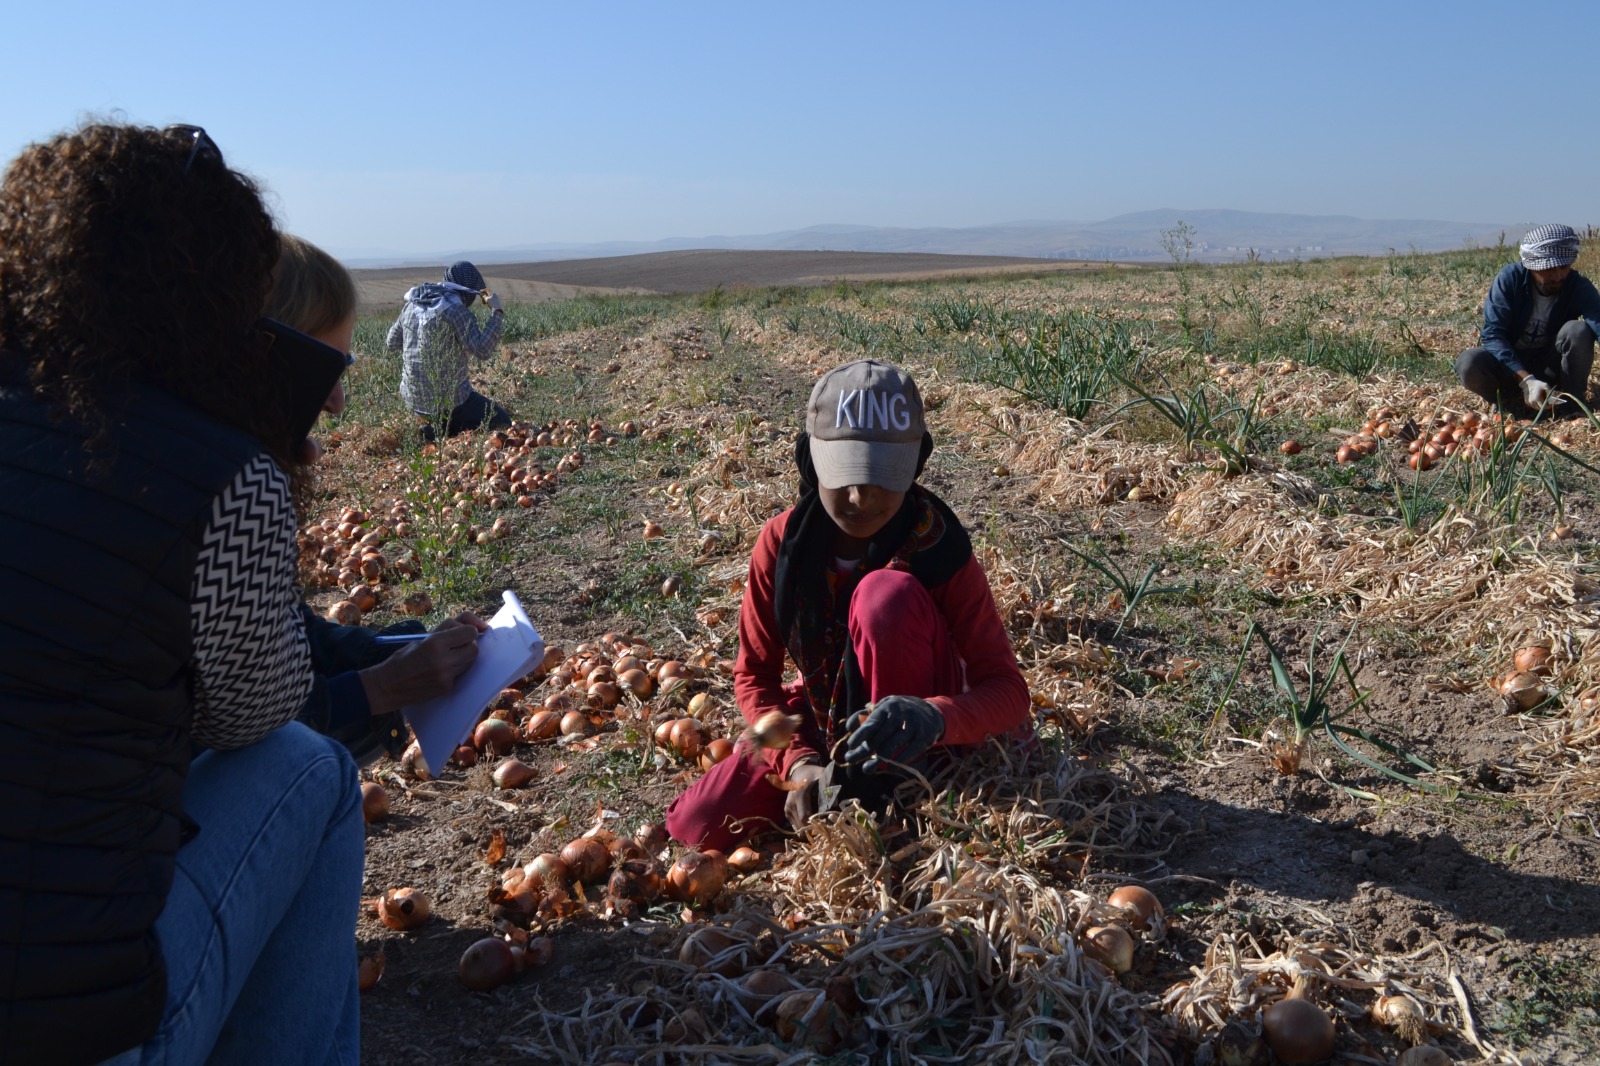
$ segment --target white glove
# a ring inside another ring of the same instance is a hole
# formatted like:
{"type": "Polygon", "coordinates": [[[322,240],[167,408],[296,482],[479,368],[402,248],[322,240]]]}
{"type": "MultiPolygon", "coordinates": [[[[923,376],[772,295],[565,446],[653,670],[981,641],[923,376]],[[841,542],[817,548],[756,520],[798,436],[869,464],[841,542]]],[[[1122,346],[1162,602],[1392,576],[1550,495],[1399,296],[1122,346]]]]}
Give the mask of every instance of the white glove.
{"type": "Polygon", "coordinates": [[[486,304],[490,307],[492,312],[497,311],[502,311],[501,301],[495,293],[486,289],[483,292],[483,297],[486,304]]]}
{"type": "Polygon", "coordinates": [[[1536,409],[1543,407],[1551,392],[1551,386],[1537,377],[1530,376],[1521,380],[1521,389],[1524,402],[1530,407],[1536,409]]]}

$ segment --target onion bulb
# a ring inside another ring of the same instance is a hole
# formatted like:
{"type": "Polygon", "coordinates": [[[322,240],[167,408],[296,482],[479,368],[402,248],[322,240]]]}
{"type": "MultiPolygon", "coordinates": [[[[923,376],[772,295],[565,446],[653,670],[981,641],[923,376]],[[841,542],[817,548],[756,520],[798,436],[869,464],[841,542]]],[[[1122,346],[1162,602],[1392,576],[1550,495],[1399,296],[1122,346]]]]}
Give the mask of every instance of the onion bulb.
{"type": "Polygon", "coordinates": [[[380,951],[376,956],[362,956],[358,961],[358,991],[368,991],[380,981],[385,968],[386,962],[384,954],[380,951]]]}
{"type": "Polygon", "coordinates": [[[475,729],[473,736],[473,747],[493,755],[504,755],[510,753],[516,741],[516,729],[508,722],[492,716],[479,723],[475,729]]]}
{"type": "Polygon", "coordinates": [[[1093,927],[1085,933],[1084,952],[1099,961],[1114,973],[1119,975],[1127,972],[1132,968],[1134,953],[1134,940],[1125,928],[1117,925],[1093,927]]]}
{"type": "Polygon", "coordinates": [[[526,879],[533,887],[547,891],[556,888],[565,888],[571,874],[568,864],[556,853],[542,853],[522,867],[526,879]]]}
{"type": "Polygon", "coordinates": [[[469,745],[461,745],[455,749],[450,761],[464,768],[474,767],[478,761],[478,754],[476,749],[469,745]]]}
{"type": "Polygon", "coordinates": [[[794,991],[795,987],[793,980],[780,971],[767,969],[757,969],[749,972],[739,982],[743,997],[758,1005],[754,1012],[758,1017],[778,997],[794,991]]]}
{"type": "Polygon", "coordinates": [[[699,760],[702,770],[709,770],[715,765],[732,754],[733,748],[732,742],[724,738],[717,738],[708,742],[700,754],[699,760]]]}
{"type": "Polygon", "coordinates": [[[654,865],[645,860],[627,860],[613,872],[608,884],[607,893],[613,900],[628,900],[643,906],[652,902],[661,895],[662,879],[654,865]]]}
{"type": "Polygon", "coordinates": [[[541,966],[549,962],[553,956],[554,944],[551,938],[543,936],[530,938],[525,946],[523,964],[525,968],[541,966]]]}
{"type": "Polygon", "coordinates": [[[364,821],[368,823],[380,821],[387,817],[390,810],[390,801],[386,790],[377,782],[363,782],[360,789],[364,821]]]}
{"type": "Polygon", "coordinates": [[[1109,898],[1109,903],[1128,912],[1130,924],[1136,929],[1157,930],[1164,919],[1164,910],[1158,898],[1150,890],[1136,885],[1124,885],[1115,890],[1109,898]]]}
{"type": "Polygon", "coordinates": [[[575,880],[586,883],[597,881],[610,867],[611,855],[603,842],[591,837],[582,837],[567,844],[563,849],[560,857],[567,866],[575,880]]]}
{"type": "Polygon", "coordinates": [[[517,967],[511,947],[507,942],[496,937],[484,937],[473,944],[462,954],[458,967],[461,982],[467,989],[475,991],[490,991],[505,983],[515,974],[517,967]]]}
{"type": "Polygon", "coordinates": [[[1335,1025],[1323,1009],[1292,992],[1289,997],[1270,1004],[1263,1013],[1262,1024],[1264,1037],[1276,1057],[1287,1066],[1307,1066],[1327,1060],[1334,1051],[1336,1039],[1335,1025]]]}
{"type": "Polygon", "coordinates": [[[1399,1056],[1396,1061],[1396,1066],[1454,1066],[1453,1061],[1450,1056],[1437,1047],[1430,1045],[1420,1045],[1408,1049],[1399,1056]]]}
{"type": "Polygon", "coordinates": [[[541,741],[553,738],[560,733],[561,716],[553,710],[544,710],[536,712],[523,722],[522,728],[524,737],[529,741],[541,741]]]}
{"type": "Polygon", "coordinates": [[[770,711],[759,717],[752,729],[754,739],[761,747],[776,750],[786,749],[791,743],[799,724],[798,716],[787,714],[781,711],[770,711]]]}
{"type": "Polygon", "coordinates": [[[723,889],[727,876],[727,859],[718,853],[689,853],[679,858],[668,873],[668,894],[678,901],[693,904],[703,904],[714,898],[723,889]]]}
{"type": "Polygon", "coordinates": [[[728,857],[728,865],[736,872],[740,874],[747,874],[756,870],[762,865],[763,859],[762,854],[749,846],[742,846],[735,849],[728,857]]]}
{"type": "Polygon", "coordinates": [[[429,781],[432,777],[431,770],[423,756],[418,743],[413,742],[405,750],[402,756],[401,763],[401,769],[419,781],[429,781]]]}
{"type": "Polygon", "coordinates": [[[1548,696],[1541,679],[1534,673],[1518,670],[1508,674],[1499,682],[1499,690],[1509,709],[1528,711],[1542,703],[1548,696]]]}
{"type": "Polygon", "coordinates": [[[746,952],[732,950],[746,943],[720,926],[704,926],[689,935],[679,949],[678,958],[681,963],[726,976],[733,976],[742,971],[746,952]]]}
{"type": "Polygon", "coordinates": [[[668,832],[663,824],[658,822],[643,823],[636,832],[633,839],[637,842],[647,855],[656,856],[666,847],[670,839],[668,832]]]}
{"type": "Polygon", "coordinates": [[[1285,455],[1295,455],[1301,453],[1302,447],[1297,440],[1289,439],[1282,442],[1280,446],[1281,453],[1285,455]]]}
{"type": "Polygon", "coordinates": [[[784,1042],[799,1044],[825,1055],[830,1055],[842,1049],[848,1034],[848,1021],[838,1007],[819,992],[807,989],[790,993],[778,1002],[773,1028],[784,1042]]]}
{"type": "Polygon", "coordinates": [[[360,624],[362,613],[358,605],[350,600],[341,600],[329,607],[326,613],[326,619],[337,624],[347,626],[355,626],[360,624]]]}
{"type": "Polygon", "coordinates": [[[514,757],[508,757],[493,769],[492,778],[495,785],[503,789],[517,789],[525,786],[536,776],[536,770],[514,757]]]}
{"type": "Polygon", "coordinates": [[[429,900],[419,889],[408,887],[388,890],[377,902],[378,915],[385,925],[400,931],[409,931],[418,928],[427,921],[431,911],[429,900]]]}
{"type": "Polygon", "coordinates": [[[1419,1044],[1426,1037],[1426,1021],[1420,1004],[1411,996],[1401,993],[1381,996],[1375,1003],[1372,1010],[1373,1018],[1380,1023],[1394,1029],[1399,1036],[1410,1044],[1419,1044]]]}
{"type": "Polygon", "coordinates": [[[562,734],[569,736],[587,736],[594,732],[594,727],[593,723],[585,712],[577,710],[573,710],[561,717],[559,729],[562,734]]]}
{"type": "Polygon", "coordinates": [[[626,688],[639,698],[644,699],[650,696],[654,688],[654,681],[646,671],[634,665],[619,674],[617,680],[618,685],[626,688]]]}
{"type": "Polygon", "coordinates": [[[1515,653],[1513,661],[1516,670],[1527,672],[1542,676],[1548,675],[1551,667],[1551,651],[1548,646],[1535,645],[1521,648],[1515,653]]]}

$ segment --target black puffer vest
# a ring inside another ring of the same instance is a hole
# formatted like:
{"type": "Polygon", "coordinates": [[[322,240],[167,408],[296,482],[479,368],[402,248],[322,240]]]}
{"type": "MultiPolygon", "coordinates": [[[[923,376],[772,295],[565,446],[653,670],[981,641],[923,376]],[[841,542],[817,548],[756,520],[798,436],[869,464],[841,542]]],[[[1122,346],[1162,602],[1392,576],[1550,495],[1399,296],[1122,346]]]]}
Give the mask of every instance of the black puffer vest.
{"type": "Polygon", "coordinates": [[[191,753],[190,602],[199,542],[213,502],[260,446],[161,393],[138,391],[98,456],[111,462],[103,474],[88,472],[81,428],[55,422],[24,382],[17,361],[0,353],[0,1064],[96,1062],[149,1039],[163,1016],[167,971],[151,927],[164,906],[184,830],[182,793],[191,753]]]}

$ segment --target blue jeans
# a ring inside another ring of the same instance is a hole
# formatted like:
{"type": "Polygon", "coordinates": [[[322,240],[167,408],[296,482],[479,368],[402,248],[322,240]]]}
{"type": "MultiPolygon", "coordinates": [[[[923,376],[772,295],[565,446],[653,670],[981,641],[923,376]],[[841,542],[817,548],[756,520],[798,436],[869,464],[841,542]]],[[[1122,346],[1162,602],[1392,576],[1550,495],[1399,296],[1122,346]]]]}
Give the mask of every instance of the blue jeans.
{"type": "Polygon", "coordinates": [[[355,929],[362,878],[365,839],[355,764],[341,744],[293,722],[248,747],[230,752],[208,751],[193,762],[185,787],[184,808],[202,829],[178,851],[175,880],[156,928],[168,969],[167,1003],[161,1027],[149,1042],[107,1061],[103,1066],[155,1066],[159,1064],[358,1064],[359,1024],[355,929]]]}

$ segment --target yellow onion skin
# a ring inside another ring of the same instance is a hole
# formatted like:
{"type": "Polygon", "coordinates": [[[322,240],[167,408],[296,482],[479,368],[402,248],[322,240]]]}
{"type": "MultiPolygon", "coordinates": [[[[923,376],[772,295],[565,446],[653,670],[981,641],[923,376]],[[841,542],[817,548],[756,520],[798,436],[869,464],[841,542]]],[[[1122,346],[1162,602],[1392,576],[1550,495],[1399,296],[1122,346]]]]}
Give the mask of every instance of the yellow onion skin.
{"type": "Polygon", "coordinates": [[[719,854],[701,853],[690,853],[680,857],[668,873],[668,894],[675,900],[693,905],[703,904],[710,901],[722,890],[727,878],[727,859],[719,854]]]}
{"type": "Polygon", "coordinates": [[[1328,1059],[1334,1051],[1336,1040],[1336,1027],[1326,1012],[1308,1000],[1291,996],[1270,1004],[1263,1013],[1263,1035],[1277,1059],[1286,1066],[1312,1066],[1328,1059]]]}
{"type": "Polygon", "coordinates": [[[604,843],[594,838],[585,837],[571,842],[562,849],[561,858],[568,868],[574,880],[588,884],[598,881],[610,868],[611,856],[604,843]]]}
{"type": "Polygon", "coordinates": [[[507,757],[492,771],[492,779],[497,786],[503,789],[517,789],[523,787],[532,781],[536,774],[535,769],[513,757],[507,757]]]}
{"type": "Polygon", "coordinates": [[[1120,924],[1090,928],[1085,935],[1084,951],[1105,965],[1114,973],[1119,975],[1128,972],[1133,966],[1134,943],[1131,935],[1120,924]]]}
{"type": "Polygon", "coordinates": [[[432,909],[427,896],[417,889],[409,887],[389,890],[378,902],[378,915],[385,925],[400,931],[410,931],[418,928],[427,921],[432,909]]]}
{"type": "Polygon", "coordinates": [[[1154,931],[1164,920],[1164,910],[1158,897],[1148,889],[1135,885],[1125,885],[1116,889],[1109,898],[1110,904],[1121,908],[1128,912],[1130,924],[1136,929],[1146,929],[1154,931]]]}
{"type": "Polygon", "coordinates": [[[463,954],[458,965],[459,978],[465,987],[473,991],[491,991],[512,978],[518,969],[511,947],[507,942],[496,937],[486,937],[472,944],[463,954]]]}
{"type": "Polygon", "coordinates": [[[387,791],[377,782],[364,782],[361,786],[362,807],[365,822],[370,823],[381,821],[387,817],[390,811],[390,801],[387,791]]]}

